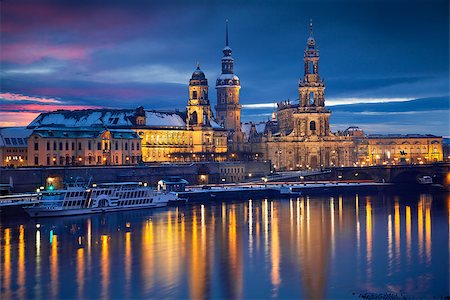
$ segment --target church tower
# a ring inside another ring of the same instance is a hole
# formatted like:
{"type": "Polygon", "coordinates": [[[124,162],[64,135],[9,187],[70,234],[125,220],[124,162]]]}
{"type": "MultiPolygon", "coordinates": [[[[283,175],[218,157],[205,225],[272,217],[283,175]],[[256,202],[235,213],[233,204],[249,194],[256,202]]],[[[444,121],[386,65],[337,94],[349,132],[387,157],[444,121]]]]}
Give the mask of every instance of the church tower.
{"type": "Polygon", "coordinates": [[[302,136],[328,136],[330,133],[329,121],[330,115],[330,111],[325,108],[325,100],[324,95],[325,85],[319,74],[319,51],[316,47],[316,42],[313,36],[313,29],[312,20],[310,20],[310,33],[304,53],[304,76],[299,81],[299,107],[296,116],[296,125],[297,133],[302,136]]]}
{"type": "Polygon", "coordinates": [[[239,103],[240,80],[234,73],[234,60],[232,56],[232,50],[229,46],[228,33],[228,21],[226,24],[226,45],[223,51],[224,56],[222,58],[222,73],[217,79],[216,83],[217,97],[216,114],[216,118],[221,125],[226,129],[232,132],[238,133],[238,136],[241,132],[241,119],[240,121],[241,106],[239,103]]]}
{"type": "Polygon", "coordinates": [[[192,128],[211,127],[210,121],[211,117],[211,112],[210,103],[208,97],[208,82],[203,71],[200,70],[199,64],[197,64],[197,68],[193,73],[191,78],[189,82],[189,99],[187,107],[187,124],[188,128],[192,128]]]}

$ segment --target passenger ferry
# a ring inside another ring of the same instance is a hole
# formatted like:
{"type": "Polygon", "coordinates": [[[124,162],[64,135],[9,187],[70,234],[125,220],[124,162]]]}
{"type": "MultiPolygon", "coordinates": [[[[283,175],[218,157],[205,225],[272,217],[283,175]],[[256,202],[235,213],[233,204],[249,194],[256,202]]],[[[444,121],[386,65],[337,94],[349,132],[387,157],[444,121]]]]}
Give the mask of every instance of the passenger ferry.
{"type": "Polygon", "coordinates": [[[122,182],[120,183],[110,183],[94,184],[89,189],[81,186],[69,186],[61,190],[52,190],[38,191],[37,196],[38,200],[36,204],[22,208],[32,217],[42,217],[63,216],[87,214],[115,211],[150,208],[154,208],[167,206],[169,202],[180,200],[175,192],[160,189],[156,190],[144,183],[140,182],[122,182]]]}

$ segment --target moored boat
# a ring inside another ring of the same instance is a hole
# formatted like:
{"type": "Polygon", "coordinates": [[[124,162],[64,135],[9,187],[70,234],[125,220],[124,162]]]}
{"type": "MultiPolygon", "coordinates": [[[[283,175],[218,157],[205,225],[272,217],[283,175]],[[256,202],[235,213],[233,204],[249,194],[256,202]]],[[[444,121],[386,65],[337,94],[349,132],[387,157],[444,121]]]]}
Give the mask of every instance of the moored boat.
{"type": "Polygon", "coordinates": [[[37,196],[39,201],[32,206],[24,207],[24,210],[32,217],[42,217],[63,216],[87,214],[115,211],[150,208],[154,208],[167,206],[169,202],[174,202],[178,200],[176,193],[165,190],[156,190],[144,183],[140,182],[122,182],[118,183],[110,183],[94,184],[88,188],[80,186],[67,187],[61,190],[50,190],[38,191],[37,196]]]}

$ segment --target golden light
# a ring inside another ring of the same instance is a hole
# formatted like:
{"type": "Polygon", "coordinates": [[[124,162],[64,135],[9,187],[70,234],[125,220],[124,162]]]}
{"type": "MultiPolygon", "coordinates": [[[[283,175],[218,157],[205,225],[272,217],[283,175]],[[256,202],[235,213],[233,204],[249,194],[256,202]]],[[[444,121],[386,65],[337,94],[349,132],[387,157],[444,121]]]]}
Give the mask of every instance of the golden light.
{"type": "Polygon", "coordinates": [[[108,159],[105,157],[103,157],[103,161],[106,161],[108,159]]]}
{"type": "Polygon", "coordinates": [[[79,157],[78,160],[79,161],[81,162],[82,161],[82,157],[79,157]]]}
{"type": "Polygon", "coordinates": [[[56,161],[56,157],[53,157],[52,161],[53,160],[54,163],[56,161]]]}
{"type": "Polygon", "coordinates": [[[200,178],[201,180],[205,180],[206,179],[206,175],[201,175],[200,178]]]}

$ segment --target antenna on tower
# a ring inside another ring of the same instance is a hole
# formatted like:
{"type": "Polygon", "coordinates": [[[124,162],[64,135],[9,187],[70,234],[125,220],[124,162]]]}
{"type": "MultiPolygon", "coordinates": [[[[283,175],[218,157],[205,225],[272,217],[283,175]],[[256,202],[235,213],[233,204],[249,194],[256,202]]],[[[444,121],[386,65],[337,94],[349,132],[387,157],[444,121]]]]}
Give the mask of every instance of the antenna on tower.
{"type": "Polygon", "coordinates": [[[228,19],[226,19],[226,46],[229,46],[228,33],[228,19]]]}

